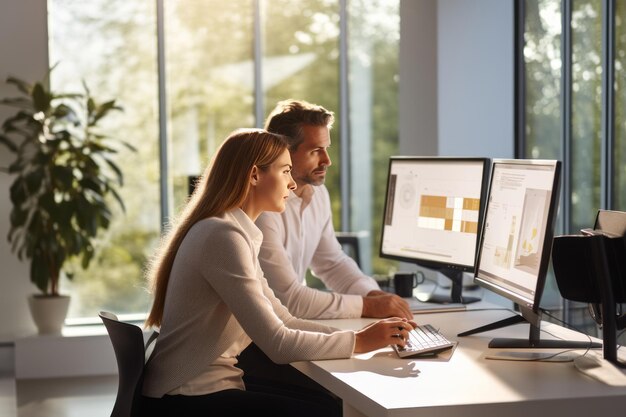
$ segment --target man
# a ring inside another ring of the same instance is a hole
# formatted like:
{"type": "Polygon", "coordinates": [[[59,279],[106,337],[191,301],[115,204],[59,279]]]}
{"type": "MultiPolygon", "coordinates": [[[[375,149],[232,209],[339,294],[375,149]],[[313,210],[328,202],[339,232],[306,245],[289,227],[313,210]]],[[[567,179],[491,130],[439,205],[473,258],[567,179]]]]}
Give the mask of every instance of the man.
{"type": "Polygon", "coordinates": [[[290,139],[290,151],[293,165],[292,174],[298,188],[290,193],[284,213],[263,213],[256,222],[263,233],[264,239],[259,256],[262,269],[276,295],[295,317],[311,319],[330,318],[383,317],[395,316],[410,319],[414,318],[407,303],[397,295],[381,291],[375,280],[362,273],[356,263],[344,253],[336,238],[333,226],[329,194],[324,184],[327,168],[332,164],[327,150],[331,146],[330,132],[334,119],[333,113],[318,105],[292,99],[279,102],[266,121],[265,130],[284,135],[290,139]],[[332,292],[318,290],[305,286],[305,274],[309,268],[332,292]]]}

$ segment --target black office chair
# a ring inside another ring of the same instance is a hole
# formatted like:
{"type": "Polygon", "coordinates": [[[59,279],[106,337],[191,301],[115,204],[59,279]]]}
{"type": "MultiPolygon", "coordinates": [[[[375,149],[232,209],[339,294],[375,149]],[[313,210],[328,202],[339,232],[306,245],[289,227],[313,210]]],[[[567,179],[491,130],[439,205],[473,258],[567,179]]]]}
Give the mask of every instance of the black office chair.
{"type": "MultiPolygon", "coordinates": [[[[117,395],[111,417],[132,417],[137,415],[139,398],[141,393],[145,356],[145,349],[142,329],[135,325],[119,321],[116,315],[102,311],[99,315],[106,328],[113,346],[118,368],[119,379],[117,395]]],[[[150,345],[158,333],[154,332],[148,341],[146,347],[150,345]]]]}
{"type": "Polygon", "coordinates": [[[361,262],[360,243],[361,239],[367,235],[366,232],[340,232],[338,230],[335,234],[338,241],[341,245],[343,249],[349,256],[353,258],[359,267],[362,267],[361,262]]]}

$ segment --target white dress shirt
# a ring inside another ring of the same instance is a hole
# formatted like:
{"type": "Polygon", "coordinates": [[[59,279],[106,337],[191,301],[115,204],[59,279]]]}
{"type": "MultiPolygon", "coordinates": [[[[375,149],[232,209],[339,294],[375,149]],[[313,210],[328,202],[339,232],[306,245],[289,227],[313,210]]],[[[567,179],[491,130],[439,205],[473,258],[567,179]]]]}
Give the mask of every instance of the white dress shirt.
{"type": "Polygon", "coordinates": [[[355,318],[361,316],[363,305],[362,297],[373,290],[381,290],[374,279],[362,273],[355,261],[344,252],[336,238],[332,222],[332,215],[328,190],[323,186],[306,186],[301,198],[291,192],[284,213],[264,212],[257,220],[256,224],[261,229],[264,238],[259,255],[259,260],[265,276],[276,295],[294,316],[308,319],[331,318],[355,318]],[[308,268],[333,292],[322,291],[307,287],[305,278],[308,268]]]}

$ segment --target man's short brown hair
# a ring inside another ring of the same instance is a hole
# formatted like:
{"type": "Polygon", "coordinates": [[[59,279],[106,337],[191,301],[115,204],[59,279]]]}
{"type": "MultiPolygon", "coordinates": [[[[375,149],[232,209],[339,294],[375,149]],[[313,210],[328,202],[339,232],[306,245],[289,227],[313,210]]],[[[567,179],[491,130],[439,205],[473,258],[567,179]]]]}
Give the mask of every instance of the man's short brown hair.
{"type": "Polygon", "coordinates": [[[266,120],[265,129],[270,132],[282,135],[287,137],[290,143],[290,150],[294,152],[304,139],[302,135],[302,127],[307,125],[318,126],[325,126],[331,129],[334,121],[334,113],[319,105],[312,104],[302,100],[286,99],[288,100],[279,101],[266,120]]]}

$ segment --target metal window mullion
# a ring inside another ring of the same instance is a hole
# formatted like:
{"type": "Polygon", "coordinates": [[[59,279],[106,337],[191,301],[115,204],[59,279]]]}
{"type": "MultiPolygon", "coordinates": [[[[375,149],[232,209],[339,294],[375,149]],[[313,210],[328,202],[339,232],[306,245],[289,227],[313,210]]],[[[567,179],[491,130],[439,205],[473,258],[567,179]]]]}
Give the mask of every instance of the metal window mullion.
{"type": "Polygon", "coordinates": [[[167,118],[166,81],[165,47],[164,28],[164,0],[156,0],[157,34],[157,60],[158,82],[158,106],[159,128],[159,147],[160,181],[159,179],[160,191],[161,229],[163,231],[169,219],[169,195],[168,184],[169,174],[168,159],[167,136],[167,118]]]}
{"type": "Polygon", "coordinates": [[[515,115],[514,138],[515,158],[525,158],[527,141],[526,132],[526,82],[524,49],[525,43],[525,0],[517,0],[514,18],[514,77],[515,81],[514,86],[514,113],[515,115]]]}
{"type": "Polygon", "coordinates": [[[613,170],[614,162],[611,150],[613,149],[614,143],[614,99],[615,95],[614,88],[614,54],[615,24],[615,0],[604,0],[602,6],[603,6],[602,17],[602,110],[601,163],[601,207],[607,209],[612,208],[613,202],[613,170]]]}
{"type": "Polygon", "coordinates": [[[255,114],[256,127],[261,128],[263,127],[264,117],[264,112],[262,76],[263,59],[262,50],[262,37],[260,3],[263,0],[253,0],[254,14],[254,30],[253,43],[254,90],[255,114]]]}
{"type": "Polygon", "coordinates": [[[562,229],[564,233],[569,233],[571,224],[571,181],[572,165],[571,148],[572,134],[571,130],[572,120],[572,43],[571,28],[572,0],[562,0],[562,19],[561,48],[562,66],[561,89],[561,119],[562,125],[561,136],[563,168],[562,183],[562,229]]]}
{"type": "MultiPolygon", "coordinates": [[[[562,127],[561,132],[562,154],[563,166],[561,203],[562,211],[562,227],[563,233],[569,233],[571,221],[571,179],[572,167],[571,146],[572,134],[571,130],[572,120],[572,43],[571,28],[572,0],[562,0],[562,21],[561,44],[562,69],[561,84],[561,117],[562,127]]],[[[562,297],[562,303],[563,321],[567,323],[571,321],[570,301],[562,297]]]]}
{"type": "Polygon", "coordinates": [[[339,13],[340,17],[339,60],[339,77],[340,111],[340,183],[341,205],[341,230],[348,231],[351,229],[351,195],[350,157],[349,98],[348,71],[348,23],[347,0],[340,0],[339,4],[340,8],[339,13]]]}

